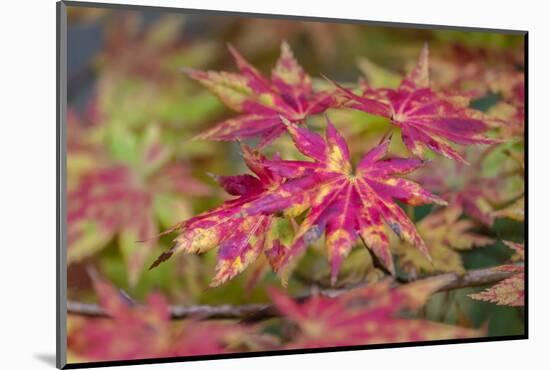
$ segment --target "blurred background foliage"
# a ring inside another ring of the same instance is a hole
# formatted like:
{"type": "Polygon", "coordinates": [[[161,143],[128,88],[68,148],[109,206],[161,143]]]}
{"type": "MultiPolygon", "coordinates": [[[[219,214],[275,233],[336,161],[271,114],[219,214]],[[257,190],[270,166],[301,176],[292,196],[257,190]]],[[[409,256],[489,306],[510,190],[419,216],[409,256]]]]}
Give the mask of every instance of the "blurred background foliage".
{"type": "MultiPolygon", "coordinates": [[[[235,67],[225,45],[230,43],[263,72],[268,74],[278,56],[280,41],[287,40],[300,62],[318,86],[325,84],[321,74],[345,84],[355,83],[360,75],[375,86],[394,87],[415,62],[423,43],[429,42],[432,85],[474,96],[474,107],[507,120],[508,126],[492,130],[491,135],[505,138],[506,142],[493,148],[470,148],[467,154],[473,165],[465,169],[438,155],[426,170],[414,176],[431,181],[433,191],[453,199],[462,199],[460,218],[469,220],[469,231],[491,240],[482,246],[457,251],[457,257],[465,270],[504,264],[511,254],[501,240],[523,242],[525,231],[520,207],[512,207],[523,198],[523,118],[514,96],[523,68],[523,37],[496,33],[417,29],[212,15],[165,14],[151,10],[125,11],[73,7],[69,9],[68,58],[68,145],[69,241],[68,299],[91,302],[96,300],[84,267],[90,264],[134,299],[140,300],[153,290],[162,291],[173,304],[237,304],[267,301],[266,287],[280,284],[263,259],[248,268],[243,274],[218,288],[208,288],[215,267],[215,250],[202,255],[180,255],[150,271],[146,270],[156,256],[171,246],[174,235],[156,236],[174,224],[229,199],[207,174],[227,175],[246,172],[238,144],[189,140],[193,136],[232,114],[216,97],[181,73],[181,67],[234,71],[235,67]],[[481,215],[470,212],[469,201],[483,211],[481,215]]],[[[480,290],[474,288],[436,294],[422,313],[428,318],[473,327],[488,325],[490,335],[523,334],[523,308],[502,307],[470,299],[467,294],[480,290]]],[[[327,113],[348,141],[355,160],[390,130],[397,130],[385,119],[349,109],[331,110],[327,113]]],[[[329,282],[329,271],[322,239],[303,258],[289,282],[289,294],[302,294],[314,282],[329,282]]],[[[365,248],[356,248],[344,263],[338,285],[381,277],[365,248]]],[[[288,137],[282,136],[265,153],[280,152],[284,158],[299,158],[288,137]]],[[[431,207],[407,208],[416,223],[431,215],[431,207]]],[[[398,135],[393,136],[391,154],[408,155],[398,135]]],[[[312,117],[307,124],[318,131],[324,129],[324,117],[312,117]]]]}

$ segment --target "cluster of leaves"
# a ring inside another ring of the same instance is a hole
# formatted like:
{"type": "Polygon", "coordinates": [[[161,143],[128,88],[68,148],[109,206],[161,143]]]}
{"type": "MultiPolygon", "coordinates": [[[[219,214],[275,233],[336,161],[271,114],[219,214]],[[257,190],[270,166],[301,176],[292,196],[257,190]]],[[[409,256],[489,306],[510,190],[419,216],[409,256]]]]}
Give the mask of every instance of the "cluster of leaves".
{"type": "MultiPolygon", "coordinates": [[[[179,145],[179,138],[191,135],[189,128],[219,111],[219,104],[208,94],[192,94],[190,86],[183,81],[176,67],[181,64],[204,64],[215,55],[211,46],[205,43],[187,44],[181,41],[180,35],[184,25],[181,17],[164,17],[145,28],[138,13],[102,12],[97,14],[105,25],[105,47],[95,56],[92,66],[97,76],[93,94],[82,114],[76,107],[70,107],[68,114],[68,264],[78,270],[81,263],[97,255],[113,244],[117,246],[125,266],[126,281],[133,287],[141,281],[143,271],[160,246],[158,235],[161,230],[194,213],[193,199],[213,195],[212,188],[197,179],[189,160],[208,154],[208,150],[179,145]]],[[[79,90],[78,76],[70,83],[74,90],[79,90]]],[[[81,19],[79,12],[74,12],[73,22],[81,19]]]]}
{"type": "MultiPolygon", "coordinates": [[[[469,167],[466,158],[449,144],[496,144],[500,141],[483,135],[495,121],[478,110],[470,108],[470,97],[430,88],[428,50],[424,45],[417,64],[395,88],[375,88],[363,80],[358,93],[334,83],[332,88],[314,90],[310,78],[295,59],[287,43],[282,43],[280,56],[269,81],[234,49],[229,47],[241,73],[187,70],[188,76],[200,82],[240,115],[221,122],[196,137],[197,139],[232,140],[260,138],[257,151],[243,145],[243,155],[248,166],[258,176],[244,175],[220,177],[220,183],[229,194],[238,196],[217,208],[178,224],[171,231],[180,231],[174,246],[158,258],[153,267],[178,252],[201,253],[219,246],[217,272],[212,285],[219,285],[242,271],[263,252],[274,270],[286,281],[289,269],[308,246],[324,234],[333,283],[335,283],[342,263],[359,237],[386,271],[395,274],[386,225],[404,241],[400,260],[406,270],[465,272],[459,257],[451,248],[464,249],[493,243],[492,239],[470,233],[473,223],[459,218],[463,212],[490,226],[494,219],[493,213],[482,208],[481,200],[495,192],[489,180],[480,180],[475,176],[463,186],[456,192],[438,191],[444,199],[424,189],[417,183],[402,177],[425,165],[426,149],[457,161],[460,168],[469,167]],[[325,138],[305,127],[306,117],[334,108],[351,108],[387,118],[401,130],[401,138],[413,157],[386,158],[392,135],[384,137],[379,144],[366,153],[354,169],[346,140],[327,118],[325,138]],[[258,152],[285,131],[289,134],[297,150],[311,160],[282,160],[278,154],[270,160],[258,152]],[[447,209],[435,213],[420,224],[430,242],[428,247],[412,221],[396,201],[414,206],[425,204],[452,205],[447,209]],[[289,244],[273,237],[271,226],[276,217],[291,217],[295,226],[294,235],[289,244]]],[[[437,189],[437,181],[424,180],[437,189]]]]}
{"type": "Polygon", "coordinates": [[[226,323],[212,323],[202,322],[197,319],[174,324],[171,320],[168,303],[161,293],[150,293],[145,306],[132,301],[124,294],[94,272],[91,273],[93,285],[101,306],[109,317],[105,318],[87,319],[70,317],[68,344],[72,355],[81,360],[125,360],[132,359],[185,356],[226,353],[230,352],[233,345],[237,349],[243,343],[246,336],[251,334],[249,329],[226,323]]]}
{"type": "Polygon", "coordinates": [[[409,276],[416,277],[423,273],[432,274],[436,272],[455,272],[461,274],[465,272],[461,256],[458,251],[470,250],[474,247],[480,247],[492,244],[494,240],[483,235],[477,234],[471,231],[474,225],[472,221],[467,219],[460,219],[461,208],[450,206],[428,215],[417,224],[417,229],[426,242],[427,247],[432,260],[428,261],[423,255],[403,242],[393,244],[394,252],[399,258],[399,263],[403,270],[407,272],[409,276]]]}
{"type": "MultiPolygon", "coordinates": [[[[113,360],[296,348],[383,343],[486,336],[482,323],[442,319],[426,314],[424,304],[446,281],[440,276],[397,287],[385,274],[410,280],[442,272],[464,273],[473,266],[464,257],[500,246],[498,239],[521,241],[521,236],[502,232],[504,219],[523,221],[524,79],[520,55],[444,40],[431,58],[425,45],[416,63],[397,68],[394,60],[412,60],[412,48],[393,48],[383,67],[364,57],[358,64],[363,74],[357,84],[337,83],[327,78],[312,78],[326,67],[307,58],[336,60],[321,44],[348,43],[362,53],[370,50],[360,30],[354,27],[271,21],[245,22],[232,30],[240,50],[271,58],[270,42],[255,43],[245,37],[249,27],[279,41],[281,31],[288,40],[310,43],[318,53],[299,56],[312,75],[303,70],[286,41],[281,44],[280,56],[268,78],[230,46],[237,72],[195,69],[226,64],[221,41],[182,37],[186,18],[172,15],[144,27],[137,13],[107,12],[92,14],[74,12],[72,21],[102,21],[105,25],[105,46],[93,63],[98,80],[85,113],[68,112],[68,260],[71,272],[69,295],[88,300],[77,279],[86,264],[96,265],[109,278],[103,279],[92,272],[92,288],[108,318],[88,318],[70,314],[68,344],[73,360],[113,360]],[[252,326],[231,320],[211,322],[199,317],[171,321],[169,302],[235,304],[270,300],[279,316],[252,326]],[[307,300],[292,297],[311,285],[348,287],[355,278],[370,285],[336,296],[312,292],[307,300]],[[108,281],[146,299],[145,306],[128,298],[108,281]],[[264,289],[274,276],[278,275],[287,290],[264,289]],[[203,168],[218,174],[210,176],[219,186],[209,186],[203,168]],[[194,255],[179,259],[170,258],[180,252],[194,255]],[[235,174],[242,162],[249,172],[235,174]],[[242,161],[231,155],[239,147],[242,161]],[[204,145],[204,140],[217,141],[216,145],[204,145]],[[145,273],[146,266],[159,267],[145,273]]],[[[511,262],[493,259],[488,266],[513,275],[480,293],[468,289],[468,304],[481,300],[509,306],[524,305],[523,246],[505,241],[516,252],[511,262]]],[[[431,46],[444,36],[434,32],[431,46]]],[[[391,45],[384,32],[375,35],[391,45]]]]}
{"type": "Polygon", "coordinates": [[[279,290],[271,289],[270,294],[275,308],[281,317],[277,319],[277,324],[286,333],[277,335],[269,332],[269,326],[274,323],[256,324],[235,323],[227,320],[215,322],[200,320],[200,316],[183,320],[174,321],[170,319],[171,314],[170,307],[161,293],[150,293],[146,304],[137,303],[92,271],[92,282],[102,308],[108,316],[104,318],[89,318],[70,316],[68,343],[73,361],[110,360],[122,360],[200,355],[265,350],[311,348],[434,340],[456,338],[475,338],[485,335],[485,331],[443,324],[411,316],[423,306],[431,295],[447,282],[445,278],[434,278],[393,288],[390,280],[351,290],[337,297],[328,297],[317,293],[300,303],[279,290]]]}
{"type": "MultiPolygon", "coordinates": [[[[160,142],[158,127],[150,126],[140,142],[128,142],[121,154],[128,159],[112,160],[102,147],[91,143],[84,147],[75,148],[70,147],[70,162],[82,170],[68,192],[68,259],[69,263],[81,261],[105,247],[114,237],[118,237],[118,243],[127,265],[128,276],[130,283],[135,284],[146,260],[156,245],[158,230],[158,220],[168,226],[179,218],[189,215],[190,210],[182,194],[189,196],[199,196],[208,194],[208,188],[192,178],[185,163],[172,163],[170,150],[160,142]],[[103,159],[100,164],[92,157],[99,157],[103,159]],[[94,164],[89,166],[83,165],[87,161],[94,164]],[[143,239],[141,245],[135,242],[143,239]]],[[[69,127],[80,127],[73,120],[78,119],[73,115],[69,115],[69,127]]],[[[79,135],[91,135],[88,131],[79,135]]],[[[117,156],[115,147],[113,156],[117,156]]]]}

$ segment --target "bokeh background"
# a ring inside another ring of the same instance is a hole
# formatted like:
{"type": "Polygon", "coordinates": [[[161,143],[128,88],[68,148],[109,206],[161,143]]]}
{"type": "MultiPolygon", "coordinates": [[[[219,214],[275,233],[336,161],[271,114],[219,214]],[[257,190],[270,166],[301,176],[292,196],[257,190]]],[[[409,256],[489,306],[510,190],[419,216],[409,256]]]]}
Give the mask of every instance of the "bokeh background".
{"type": "MultiPolygon", "coordinates": [[[[90,303],[97,301],[86,268],[92,266],[135,300],[142,300],[152,291],[160,291],[174,304],[241,304],[267,301],[266,287],[281,285],[262,259],[233,280],[217,288],[208,287],[214,272],[216,250],[200,255],[179,255],[149,272],[147,268],[160,253],[170,247],[175,234],[154,238],[162,231],[229,198],[208,174],[227,175],[246,172],[237,144],[190,140],[193,136],[232,114],[215,96],[180,72],[182,67],[236,71],[226,45],[232,44],[254,65],[267,75],[276,62],[281,42],[286,40],[317,87],[325,84],[321,73],[344,84],[355,83],[360,75],[376,86],[395,86],[414,64],[424,42],[430,44],[432,85],[474,96],[473,107],[506,119],[517,113],[510,101],[512,77],[523,74],[523,37],[494,33],[432,30],[215,15],[172,14],[151,10],[128,11],[73,7],[69,9],[68,46],[68,143],[69,239],[68,299],[90,303]]],[[[478,234],[495,240],[486,246],[459,252],[463,270],[493,266],[506,262],[512,254],[501,240],[523,242],[525,232],[521,216],[510,217],[496,212],[521,199],[524,183],[522,166],[523,121],[492,134],[507,137],[506,143],[487,153],[477,148],[466,153],[476,166],[464,169],[435,156],[431,165],[440,170],[441,192],[459,192],[474,184],[482,194],[474,199],[491,219],[472,218],[472,228],[478,234]]],[[[435,295],[423,314],[439,321],[473,327],[488,326],[489,336],[523,334],[523,309],[470,300],[467,295],[481,289],[469,288],[435,295]]],[[[384,119],[348,109],[326,112],[347,138],[355,160],[393,127],[384,119]]],[[[288,284],[289,294],[300,294],[309,288],[310,280],[327,281],[329,273],[322,242],[310,248],[288,284]]],[[[378,278],[368,253],[359,247],[346,259],[338,285],[378,278]]],[[[285,159],[298,156],[287,137],[282,137],[267,149],[267,153],[280,152],[285,159]]],[[[406,210],[419,222],[430,213],[430,206],[406,210]]],[[[397,134],[390,150],[395,156],[407,154],[397,134]]],[[[324,129],[323,117],[309,119],[310,128],[324,129]]],[[[438,171],[430,170],[418,176],[432,175],[438,171]]]]}

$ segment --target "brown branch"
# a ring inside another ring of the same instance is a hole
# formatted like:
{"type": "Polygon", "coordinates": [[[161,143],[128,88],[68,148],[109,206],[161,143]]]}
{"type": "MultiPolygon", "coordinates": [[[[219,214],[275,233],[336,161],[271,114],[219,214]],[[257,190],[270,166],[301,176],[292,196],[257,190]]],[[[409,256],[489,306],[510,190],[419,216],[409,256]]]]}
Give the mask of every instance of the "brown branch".
{"type": "MultiPolygon", "coordinates": [[[[240,319],[247,322],[253,322],[279,315],[274,306],[266,303],[266,304],[222,305],[215,306],[205,305],[184,306],[176,305],[170,306],[171,315],[172,319],[182,319],[192,317],[196,317],[202,319],[240,319]]],[[[425,277],[419,280],[432,278],[433,276],[448,277],[448,282],[438,290],[445,291],[468,287],[474,287],[496,283],[512,275],[512,273],[508,272],[496,271],[492,268],[472,270],[461,276],[454,273],[448,273],[425,277]]],[[[108,317],[108,315],[99,305],[72,301],[67,301],[67,311],[69,314],[93,317],[108,317]]],[[[319,289],[317,293],[329,297],[335,297],[344,293],[351,289],[367,285],[367,283],[360,283],[352,286],[330,289],[319,289]]],[[[311,294],[300,296],[295,298],[299,300],[306,300],[311,294]]],[[[401,285],[397,281],[395,285],[401,285]]]]}
{"type": "MultiPolygon", "coordinates": [[[[270,306],[269,304],[246,304],[244,305],[220,305],[216,306],[204,305],[185,306],[175,305],[171,305],[170,308],[172,319],[180,319],[192,317],[219,319],[232,319],[245,317],[262,310],[270,306]]],[[[73,301],[67,301],[67,310],[69,314],[80,315],[94,317],[108,317],[107,313],[98,305],[73,301]]]]}

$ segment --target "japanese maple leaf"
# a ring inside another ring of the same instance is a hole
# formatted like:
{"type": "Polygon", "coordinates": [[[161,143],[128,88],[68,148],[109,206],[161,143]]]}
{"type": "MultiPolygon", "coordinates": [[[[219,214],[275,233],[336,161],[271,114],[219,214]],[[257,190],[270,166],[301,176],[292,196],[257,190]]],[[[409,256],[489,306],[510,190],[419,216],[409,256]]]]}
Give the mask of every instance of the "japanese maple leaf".
{"type": "Polygon", "coordinates": [[[325,232],[327,249],[333,283],[337,276],[341,264],[359,236],[388,270],[393,272],[393,263],[384,226],[384,221],[398,235],[411,243],[429,258],[425,244],[406,214],[393,200],[399,200],[412,206],[427,203],[446,204],[443,200],[423,189],[415,182],[396,176],[409,173],[424,164],[420,159],[397,158],[381,159],[387,154],[390,138],[385,139],[362,158],[356,169],[352,168],[348,146],[331,122],[327,120],[326,139],[308,129],[292,124],[285,120],[290,134],[298,150],[313,161],[294,161],[274,160],[267,162],[270,169],[289,179],[260,199],[249,202],[244,209],[247,214],[270,213],[293,207],[310,210],[296,232],[294,242],[277,268],[281,268],[297,257],[309,243],[325,232]]]}
{"type": "Polygon", "coordinates": [[[462,212],[489,227],[493,225],[496,214],[494,208],[498,204],[503,202],[517,194],[507,194],[511,192],[506,187],[506,177],[502,175],[488,177],[483,175],[481,166],[484,154],[479,153],[471,166],[456,162],[446,162],[439,160],[435,160],[418,171],[415,179],[421,183],[429,190],[441,196],[452,206],[462,210],[462,212]]]}
{"type": "Polygon", "coordinates": [[[256,137],[261,137],[261,146],[265,145],[282,134],[286,128],[281,121],[281,115],[291,122],[302,123],[307,116],[320,113],[330,107],[338,104],[337,100],[332,93],[324,91],[315,92],[312,87],[311,79],[304,71],[294,57],[290,48],[287,43],[282,43],[280,57],[271,75],[271,80],[267,80],[252,66],[230,45],[229,49],[237,64],[240,73],[191,70],[187,70],[188,76],[198,81],[219,97],[228,107],[241,114],[237,117],[228,119],[219,123],[196,137],[200,139],[225,140],[246,139],[256,137]]]}
{"type": "Polygon", "coordinates": [[[491,89],[494,93],[499,95],[501,99],[497,104],[489,109],[488,113],[495,117],[502,122],[500,125],[503,137],[524,137],[525,115],[525,78],[523,72],[514,71],[508,73],[495,76],[490,82],[491,89]]]}
{"type": "Polygon", "coordinates": [[[389,279],[362,288],[358,288],[332,298],[316,294],[301,304],[277,290],[271,290],[270,294],[276,307],[286,319],[294,323],[298,328],[299,332],[286,347],[293,348],[312,348],[385,343],[410,342],[430,340],[479,337],[484,335],[483,331],[438,323],[418,318],[406,318],[402,315],[403,311],[414,311],[423,306],[432,293],[445,283],[445,279],[426,279],[426,280],[408,284],[397,288],[392,288],[389,279]]]}
{"type": "Polygon", "coordinates": [[[174,322],[170,321],[170,311],[166,299],[159,293],[150,294],[145,305],[132,302],[107,281],[93,274],[93,284],[101,306],[110,318],[77,318],[69,315],[73,327],[70,331],[67,339],[69,352],[81,359],[99,361],[140,359],[225,353],[230,352],[228,345],[247,333],[246,329],[233,325],[200,321],[192,319],[174,322]]]}
{"type": "Polygon", "coordinates": [[[248,174],[232,176],[217,176],[219,183],[228,193],[237,197],[226,202],[214,209],[182,222],[169,231],[179,231],[180,235],[175,239],[175,245],[169,250],[160,255],[150,268],[152,268],[179,252],[194,253],[202,253],[219,246],[216,273],[210,286],[217,286],[234,277],[258,258],[263,251],[273,264],[278,258],[278,252],[280,248],[278,241],[270,237],[269,231],[275,215],[269,214],[243,215],[243,207],[249,202],[262,196],[273,188],[281,184],[283,178],[270,170],[265,165],[266,158],[259,153],[243,145],[243,157],[248,167],[256,176],[248,174]]]}
{"type": "MultiPolygon", "coordinates": [[[[139,157],[136,164],[112,160],[103,146],[87,146],[74,144],[69,147],[69,159],[74,160],[77,155],[81,157],[83,152],[89,152],[88,157],[94,157],[94,165],[79,171],[73,166],[69,167],[71,178],[75,176],[74,183],[68,191],[67,213],[68,231],[68,263],[78,262],[95,254],[108,245],[113,238],[118,238],[118,244],[127,266],[128,278],[131,285],[136,284],[141,274],[144,264],[155,246],[159,222],[174,222],[188,213],[186,200],[179,194],[196,195],[205,195],[209,188],[192,178],[185,163],[170,162],[170,153],[160,142],[157,137],[158,131],[153,130],[151,135],[145,135],[145,139],[139,151],[139,157]],[[169,200],[168,206],[160,202],[169,200]]],[[[88,130],[84,130],[80,135],[94,135],[88,130]]]]}
{"type": "Polygon", "coordinates": [[[394,125],[400,128],[403,142],[413,155],[423,158],[426,148],[457,161],[466,162],[462,155],[450,145],[449,141],[460,145],[479,144],[491,144],[497,142],[482,135],[488,128],[487,124],[480,118],[485,116],[481,112],[468,108],[469,97],[438,93],[430,88],[428,68],[428,49],[426,45],[421,52],[417,66],[405,77],[396,89],[381,88],[375,89],[368,86],[364,86],[362,95],[357,95],[350,90],[336,85],[350,100],[348,105],[352,108],[389,118],[394,125]]]}
{"type": "MultiPolygon", "coordinates": [[[[68,194],[68,257],[70,262],[77,262],[97,252],[106,246],[113,237],[117,236],[122,253],[126,261],[130,283],[135,284],[141,273],[142,268],[156,243],[156,237],[158,233],[158,210],[155,206],[155,200],[157,195],[173,193],[175,190],[203,196],[206,188],[190,178],[185,168],[177,166],[168,167],[154,179],[144,185],[139,182],[139,176],[129,167],[122,165],[113,165],[91,171],[82,177],[78,186],[68,194]],[[154,182],[167,182],[173,190],[163,190],[154,186],[154,182]]],[[[177,207],[181,200],[172,199],[176,204],[172,206],[177,207]]],[[[174,209],[175,214],[181,213],[174,209]]]]}
{"type": "Polygon", "coordinates": [[[475,224],[469,219],[459,219],[463,212],[458,206],[449,206],[431,213],[417,223],[417,229],[425,241],[432,261],[428,261],[418,250],[403,242],[399,243],[392,243],[392,249],[397,256],[399,264],[412,278],[420,273],[453,272],[461,274],[465,272],[461,256],[459,252],[477,247],[485,246],[494,243],[493,239],[475,233],[471,231],[475,224]]]}
{"type": "MultiPolygon", "coordinates": [[[[511,264],[507,264],[493,268],[496,271],[509,272],[514,274],[511,277],[507,278],[485,290],[479,293],[468,295],[472,298],[478,300],[492,302],[498,305],[517,306],[524,306],[525,302],[525,295],[524,288],[525,284],[524,267],[523,265],[511,264]]],[[[524,245],[519,243],[504,241],[507,246],[515,251],[515,255],[511,258],[516,261],[524,261],[524,245]]]]}

